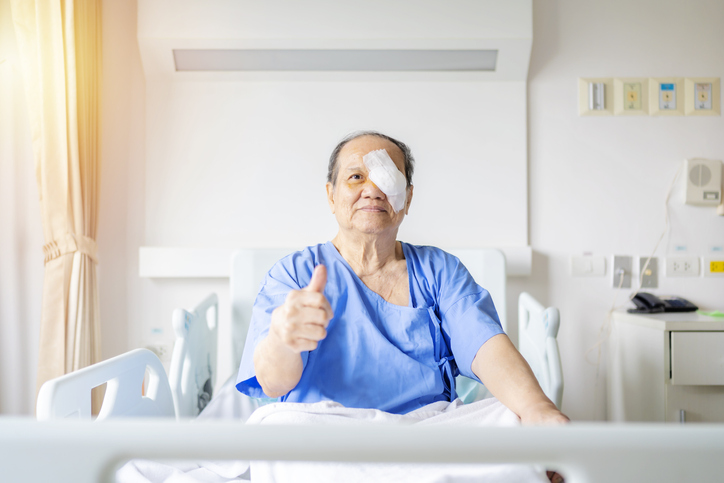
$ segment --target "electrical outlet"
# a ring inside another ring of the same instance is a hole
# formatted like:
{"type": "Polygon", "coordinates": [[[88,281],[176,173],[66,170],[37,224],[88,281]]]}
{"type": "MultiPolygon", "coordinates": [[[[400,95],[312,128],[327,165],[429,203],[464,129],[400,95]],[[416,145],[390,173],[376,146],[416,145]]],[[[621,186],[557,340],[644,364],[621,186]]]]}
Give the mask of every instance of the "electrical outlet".
{"type": "Polygon", "coordinates": [[[700,270],[699,257],[682,257],[666,257],[666,277],[692,277],[699,276],[700,270]]]}
{"type": "Polygon", "coordinates": [[[704,260],[704,277],[724,277],[724,257],[718,257],[716,258],[708,258],[704,260]]]}
{"type": "Polygon", "coordinates": [[[641,284],[641,288],[658,288],[658,260],[654,257],[651,258],[645,271],[644,268],[649,257],[639,257],[639,274],[643,274],[641,284]]]}
{"type": "Polygon", "coordinates": [[[631,288],[632,264],[632,256],[613,256],[613,268],[612,272],[613,276],[612,283],[613,288],[631,288]]]}

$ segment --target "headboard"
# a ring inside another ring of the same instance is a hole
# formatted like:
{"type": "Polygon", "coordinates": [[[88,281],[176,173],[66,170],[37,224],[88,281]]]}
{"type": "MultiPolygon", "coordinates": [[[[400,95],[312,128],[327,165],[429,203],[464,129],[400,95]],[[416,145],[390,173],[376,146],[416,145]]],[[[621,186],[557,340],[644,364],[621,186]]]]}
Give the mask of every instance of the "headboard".
{"type": "MultiPolygon", "coordinates": [[[[274,249],[246,249],[237,251],[233,254],[230,281],[232,316],[232,370],[237,371],[239,365],[247,334],[253,304],[264,276],[275,262],[298,249],[286,248],[276,248],[274,249]]],[[[477,283],[489,291],[499,315],[503,328],[507,333],[506,292],[506,258],[500,250],[487,249],[445,249],[450,253],[458,257],[467,268],[477,283]]]]}

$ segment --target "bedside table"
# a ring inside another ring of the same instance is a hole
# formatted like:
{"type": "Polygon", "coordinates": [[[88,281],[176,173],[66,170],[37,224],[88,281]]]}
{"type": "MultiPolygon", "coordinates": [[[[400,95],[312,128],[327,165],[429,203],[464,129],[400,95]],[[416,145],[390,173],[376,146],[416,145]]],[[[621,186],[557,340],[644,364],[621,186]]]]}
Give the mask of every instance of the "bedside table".
{"type": "Polygon", "coordinates": [[[630,314],[625,312],[614,312],[608,357],[608,421],[703,422],[724,422],[724,320],[695,313],[630,314]]]}

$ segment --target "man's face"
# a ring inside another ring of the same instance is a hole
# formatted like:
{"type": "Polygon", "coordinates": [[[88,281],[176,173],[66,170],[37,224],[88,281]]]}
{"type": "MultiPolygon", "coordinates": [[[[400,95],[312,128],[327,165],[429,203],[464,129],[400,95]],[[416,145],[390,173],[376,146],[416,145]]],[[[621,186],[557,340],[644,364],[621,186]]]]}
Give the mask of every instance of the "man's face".
{"type": "Polygon", "coordinates": [[[386,196],[368,177],[369,173],[363,161],[364,155],[374,150],[385,149],[399,170],[404,174],[404,155],[398,147],[385,139],[374,136],[364,136],[351,141],[344,146],[338,155],[337,178],[335,184],[327,183],[327,194],[330,207],[336,218],[341,229],[366,234],[382,233],[388,230],[397,230],[408,210],[412,196],[412,187],[407,188],[407,199],[403,209],[395,213],[386,196]]]}

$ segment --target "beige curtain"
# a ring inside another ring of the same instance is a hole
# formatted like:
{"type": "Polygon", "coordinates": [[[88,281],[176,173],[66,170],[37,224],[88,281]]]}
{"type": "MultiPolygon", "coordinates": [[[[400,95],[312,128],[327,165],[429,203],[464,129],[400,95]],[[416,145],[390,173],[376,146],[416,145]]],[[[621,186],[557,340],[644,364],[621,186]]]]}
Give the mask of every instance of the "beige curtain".
{"type": "Polygon", "coordinates": [[[12,12],[28,98],[36,176],[41,205],[43,231],[46,244],[43,248],[45,264],[37,387],[50,379],[97,362],[100,357],[99,308],[96,271],[97,255],[96,237],[99,200],[100,132],[101,13],[99,0],[11,0],[12,12]]]}

